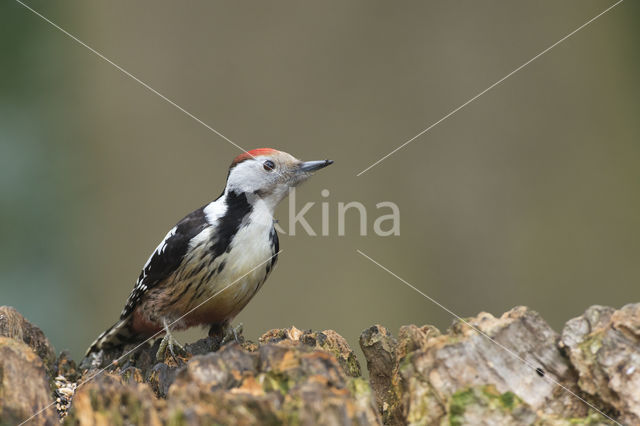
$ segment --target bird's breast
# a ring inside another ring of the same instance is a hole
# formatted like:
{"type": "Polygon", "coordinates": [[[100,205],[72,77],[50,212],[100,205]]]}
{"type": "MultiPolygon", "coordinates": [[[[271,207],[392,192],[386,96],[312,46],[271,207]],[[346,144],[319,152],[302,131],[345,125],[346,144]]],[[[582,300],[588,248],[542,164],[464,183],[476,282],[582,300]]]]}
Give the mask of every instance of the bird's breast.
{"type": "Polygon", "coordinates": [[[232,319],[244,308],[266,280],[273,266],[272,258],[275,254],[275,246],[272,233],[272,227],[266,227],[250,221],[247,225],[240,228],[225,252],[216,256],[209,248],[215,239],[214,229],[203,231],[203,235],[199,236],[177,276],[176,292],[179,296],[173,305],[179,311],[194,310],[185,319],[185,326],[216,323],[232,319]]]}

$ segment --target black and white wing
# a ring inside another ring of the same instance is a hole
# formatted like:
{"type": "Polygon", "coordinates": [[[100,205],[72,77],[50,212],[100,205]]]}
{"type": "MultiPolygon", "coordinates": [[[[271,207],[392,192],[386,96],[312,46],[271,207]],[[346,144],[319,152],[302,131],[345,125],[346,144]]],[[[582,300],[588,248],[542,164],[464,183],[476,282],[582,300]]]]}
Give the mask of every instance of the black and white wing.
{"type": "Polygon", "coordinates": [[[208,224],[205,216],[203,207],[191,213],[181,220],[175,227],[171,229],[146,262],[119,318],[124,319],[132,313],[146,292],[167,278],[178,269],[188,250],[189,242],[205,228],[208,224]]]}

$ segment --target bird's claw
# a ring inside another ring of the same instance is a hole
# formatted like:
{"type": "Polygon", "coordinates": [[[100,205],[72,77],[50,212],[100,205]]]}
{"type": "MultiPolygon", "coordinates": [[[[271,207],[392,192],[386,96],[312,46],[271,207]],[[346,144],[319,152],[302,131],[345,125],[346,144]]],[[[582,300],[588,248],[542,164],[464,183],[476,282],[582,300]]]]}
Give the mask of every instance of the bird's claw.
{"type": "Polygon", "coordinates": [[[176,354],[176,347],[179,352],[184,352],[184,349],[171,334],[167,332],[163,338],[159,346],[158,350],[156,354],[156,359],[159,361],[164,361],[166,358],[166,353],[167,347],[171,355],[176,364],[180,364],[176,354]]]}
{"type": "Polygon", "coordinates": [[[229,342],[233,339],[237,343],[241,343],[240,338],[243,331],[243,323],[239,323],[235,328],[229,325],[230,326],[225,327],[224,334],[222,340],[220,344],[221,346],[229,342]]]}

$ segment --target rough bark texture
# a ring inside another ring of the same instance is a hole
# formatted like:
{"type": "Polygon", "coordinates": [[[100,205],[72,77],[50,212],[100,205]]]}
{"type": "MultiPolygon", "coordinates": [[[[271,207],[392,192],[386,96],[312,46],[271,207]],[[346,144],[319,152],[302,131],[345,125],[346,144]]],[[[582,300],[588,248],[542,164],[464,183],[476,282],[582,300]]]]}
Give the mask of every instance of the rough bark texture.
{"type": "Polygon", "coordinates": [[[0,306],[0,336],[11,338],[24,343],[30,347],[42,360],[47,368],[51,368],[56,359],[56,352],[42,331],[23,317],[18,311],[11,307],[7,306],[0,306]]]}
{"type": "Polygon", "coordinates": [[[82,425],[136,424],[145,425],[217,424],[366,425],[370,424],[461,425],[532,425],[615,424],[640,424],[640,303],[619,309],[592,306],[583,315],[568,322],[559,336],[537,313],[519,306],[497,318],[486,313],[454,323],[445,334],[432,326],[402,326],[396,336],[379,324],[364,330],[359,341],[365,355],[369,380],[362,379],[361,366],[346,341],[336,331],[301,331],[294,327],[268,331],[256,343],[241,341],[222,345],[212,337],[185,346],[185,352],[159,363],[154,357],[159,343],[147,345],[119,360],[130,348],[98,358],[84,360],[79,367],[64,352],[58,358],[44,335],[12,308],[0,307],[0,425],[17,424],[44,409],[30,424],[57,424],[63,415],[65,424],[82,425]]]}
{"type": "Polygon", "coordinates": [[[566,349],[572,363],[578,371],[580,388],[591,397],[598,399],[620,413],[620,421],[629,424],[640,424],[640,304],[625,305],[621,310],[600,306],[590,307],[583,316],[570,320],[566,325],[562,333],[561,346],[566,349]]]}
{"type": "MultiPolygon", "coordinates": [[[[5,337],[0,337],[0,424],[17,424],[53,402],[49,381],[42,361],[29,346],[19,341],[5,337]]],[[[56,416],[43,416],[35,419],[34,424],[55,424],[56,416]]]]}

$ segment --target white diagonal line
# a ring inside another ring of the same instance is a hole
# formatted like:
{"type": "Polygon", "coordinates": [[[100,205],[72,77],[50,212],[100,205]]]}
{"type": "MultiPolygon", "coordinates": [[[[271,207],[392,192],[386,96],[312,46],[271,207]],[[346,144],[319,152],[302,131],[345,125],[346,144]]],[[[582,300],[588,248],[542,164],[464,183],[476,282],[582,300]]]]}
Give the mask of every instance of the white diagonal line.
{"type": "Polygon", "coordinates": [[[623,2],[625,0],[618,0],[618,1],[571,32],[536,55],[500,79],[447,114],[390,152],[360,172],[356,176],[358,177],[377,165],[438,125],[465,107],[509,78],[563,42],[623,2]]]}
{"type": "MultiPolygon", "coordinates": [[[[217,130],[200,119],[196,116],[161,93],[149,85],[90,46],[52,21],[20,0],[15,1],[24,7],[63,33],[73,40],[93,53],[126,75],[182,112],[226,141],[255,159],[255,157],[249,151],[237,144],[217,130]]],[[[276,170],[278,176],[283,176],[284,172],[280,170],[276,170]]]]}
{"type": "MultiPolygon", "coordinates": [[[[358,253],[391,275],[430,301],[438,306],[473,330],[517,359],[537,373],[537,367],[526,360],[510,349],[494,339],[484,332],[471,324],[463,318],[452,311],[428,295],[387,268],[358,249],[355,249],[358,253]]],[[[622,426],[622,424],[613,419],[604,413],[599,409],[557,381],[545,374],[542,378],[555,385],[558,386],[568,393],[616,424],[622,426]]]]}
{"type": "MultiPolygon", "coordinates": [[[[179,321],[221,293],[238,282],[251,273],[283,252],[283,250],[281,250],[256,266],[249,271],[208,298],[172,322],[168,324],[167,328],[169,328],[179,321]]],[[[76,391],[83,385],[92,380],[112,366],[116,365],[124,358],[138,349],[152,339],[165,332],[163,328],[130,350],[123,354],[111,363],[77,384],[76,391]]],[[[57,403],[54,401],[25,420],[21,422],[18,426],[22,426],[57,403]]]]}
{"type": "Polygon", "coordinates": [[[67,31],[20,0],[14,0],[18,3],[48,23],[60,31],[79,44],[86,48],[99,57],[144,87],[170,104],[191,118],[217,135],[245,153],[247,150],[237,144],[217,130],[200,119],[193,114],[170,99],[119,65],[72,34],[67,31]]]}

